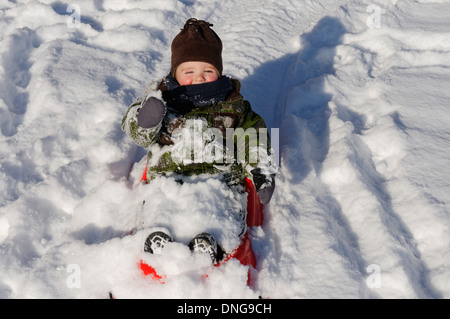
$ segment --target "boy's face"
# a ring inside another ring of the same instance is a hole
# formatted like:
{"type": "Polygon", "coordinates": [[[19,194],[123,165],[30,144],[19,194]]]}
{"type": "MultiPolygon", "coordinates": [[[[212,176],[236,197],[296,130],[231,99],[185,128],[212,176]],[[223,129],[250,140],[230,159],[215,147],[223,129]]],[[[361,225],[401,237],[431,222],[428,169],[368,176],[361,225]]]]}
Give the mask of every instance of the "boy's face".
{"type": "Polygon", "coordinates": [[[199,84],[203,83],[216,81],[218,79],[218,75],[217,71],[214,66],[210,64],[205,62],[192,61],[190,62],[185,62],[179,65],[175,73],[175,77],[180,85],[186,85],[199,84]]]}

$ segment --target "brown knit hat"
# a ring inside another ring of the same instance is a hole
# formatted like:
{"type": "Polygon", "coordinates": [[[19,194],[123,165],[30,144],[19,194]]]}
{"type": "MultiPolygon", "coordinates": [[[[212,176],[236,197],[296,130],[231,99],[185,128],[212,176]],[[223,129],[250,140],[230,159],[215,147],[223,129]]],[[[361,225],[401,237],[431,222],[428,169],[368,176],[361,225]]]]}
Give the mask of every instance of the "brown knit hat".
{"type": "Polygon", "coordinates": [[[214,25],[208,22],[191,18],[185,23],[184,27],[178,35],[173,39],[171,46],[172,55],[171,60],[171,73],[174,77],[177,67],[182,63],[192,61],[206,62],[211,64],[216,68],[220,75],[222,75],[223,68],[221,55],[222,51],[222,44],[221,40],[215,32],[210,27],[214,25]]]}

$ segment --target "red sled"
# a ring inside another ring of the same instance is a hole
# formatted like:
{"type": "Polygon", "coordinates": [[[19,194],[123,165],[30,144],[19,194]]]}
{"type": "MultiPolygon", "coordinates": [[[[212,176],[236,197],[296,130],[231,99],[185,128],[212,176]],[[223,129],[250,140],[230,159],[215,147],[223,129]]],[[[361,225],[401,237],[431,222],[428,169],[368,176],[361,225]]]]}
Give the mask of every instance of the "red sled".
{"type": "MultiPolygon", "coordinates": [[[[249,229],[255,226],[261,226],[263,221],[263,206],[260,201],[259,197],[251,180],[245,177],[245,188],[247,195],[247,216],[246,223],[249,229]]],[[[252,247],[251,240],[246,232],[243,237],[240,246],[226,258],[221,263],[225,262],[232,258],[238,259],[240,263],[245,266],[251,266],[254,270],[256,267],[256,257],[252,247]]],[[[154,268],[140,260],[139,266],[145,276],[149,276],[153,279],[162,283],[164,283],[164,277],[159,275],[154,268]]],[[[141,180],[141,182],[147,183],[147,168],[146,168],[141,180]]],[[[248,281],[249,285],[251,281],[250,275],[250,268],[248,281]]]]}

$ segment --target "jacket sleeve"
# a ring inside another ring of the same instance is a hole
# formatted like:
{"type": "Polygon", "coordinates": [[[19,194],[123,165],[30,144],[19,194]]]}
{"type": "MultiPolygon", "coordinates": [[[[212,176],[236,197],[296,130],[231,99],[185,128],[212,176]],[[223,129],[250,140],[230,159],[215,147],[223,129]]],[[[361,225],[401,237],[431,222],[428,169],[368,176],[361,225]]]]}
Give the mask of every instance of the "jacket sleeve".
{"type": "Polygon", "coordinates": [[[130,106],[122,120],[122,130],[128,135],[129,135],[136,144],[142,147],[147,148],[158,141],[163,119],[166,113],[166,107],[158,95],[161,92],[151,91],[147,96],[139,98],[130,106]]]}
{"type": "Polygon", "coordinates": [[[246,133],[244,137],[246,140],[246,150],[248,146],[248,157],[245,166],[245,174],[252,179],[262,204],[268,204],[275,190],[275,175],[278,169],[273,151],[271,145],[270,137],[264,120],[249,107],[249,111],[242,126],[245,129],[246,133]]]}

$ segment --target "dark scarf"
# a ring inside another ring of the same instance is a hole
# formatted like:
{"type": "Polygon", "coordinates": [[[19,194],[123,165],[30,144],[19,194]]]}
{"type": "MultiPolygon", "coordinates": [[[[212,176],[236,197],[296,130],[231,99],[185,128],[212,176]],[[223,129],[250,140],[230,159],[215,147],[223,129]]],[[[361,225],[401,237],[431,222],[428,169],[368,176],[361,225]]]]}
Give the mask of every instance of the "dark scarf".
{"type": "Polygon", "coordinates": [[[175,78],[169,74],[164,80],[164,83],[169,90],[162,92],[163,99],[167,102],[169,106],[185,114],[195,108],[207,105],[212,105],[226,100],[233,90],[233,86],[230,77],[223,76],[216,81],[198,84],[183,86],[179,85],[175,78]]]}

